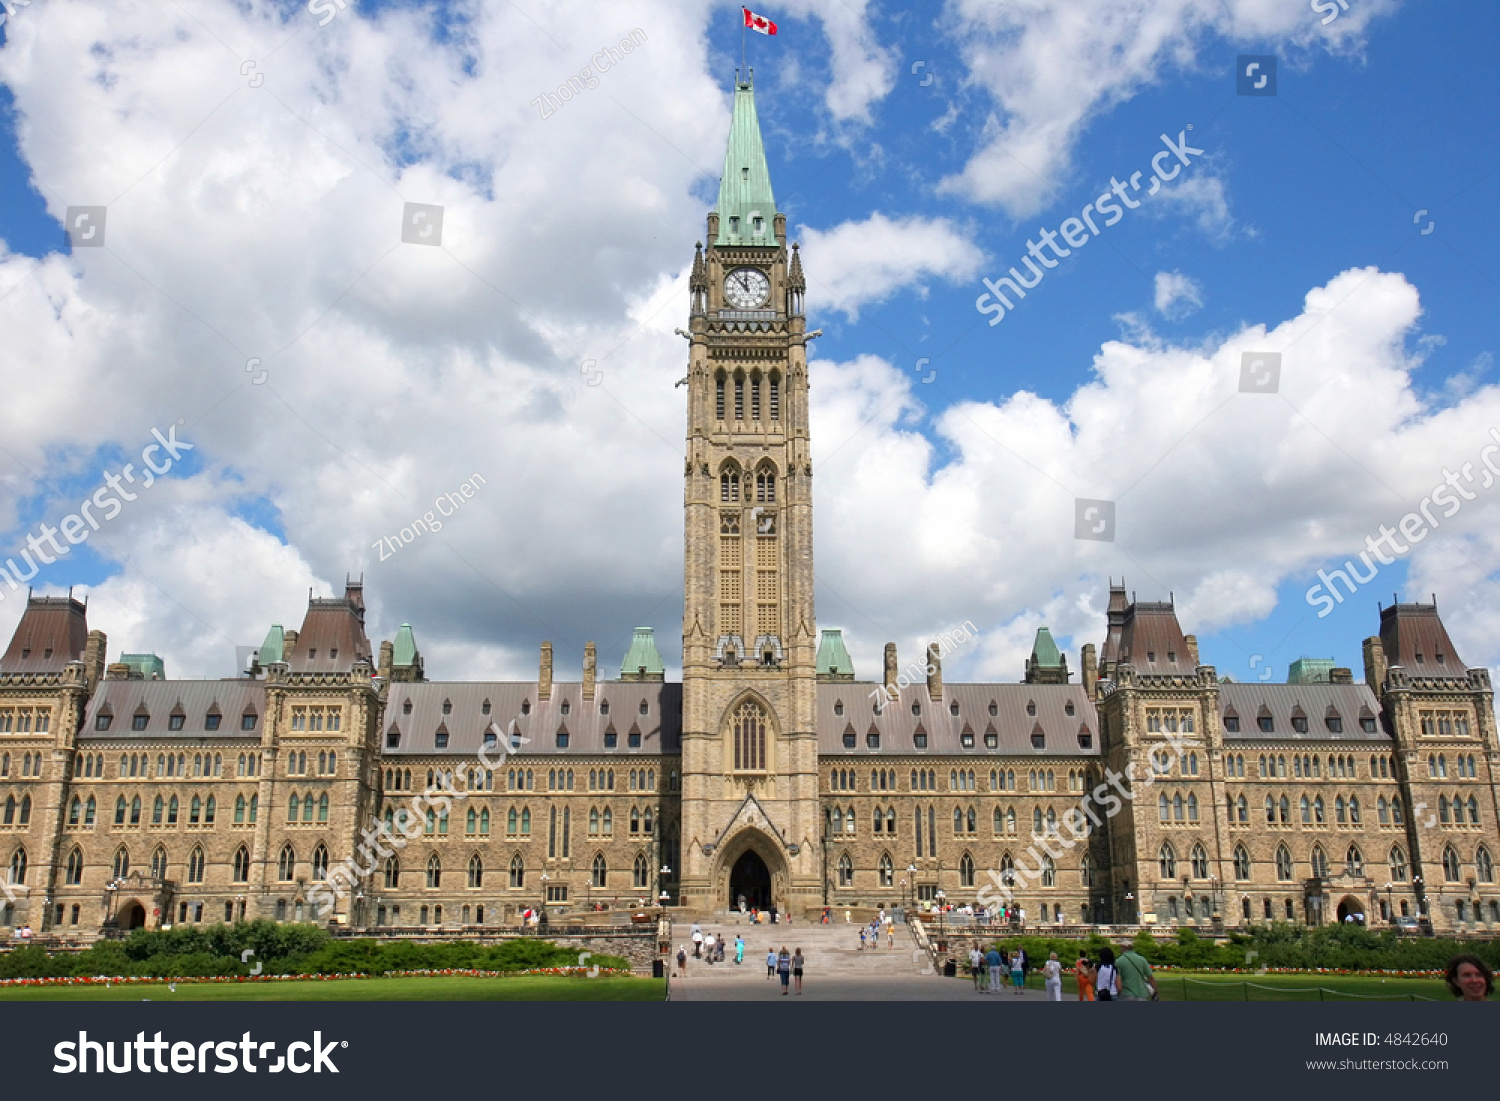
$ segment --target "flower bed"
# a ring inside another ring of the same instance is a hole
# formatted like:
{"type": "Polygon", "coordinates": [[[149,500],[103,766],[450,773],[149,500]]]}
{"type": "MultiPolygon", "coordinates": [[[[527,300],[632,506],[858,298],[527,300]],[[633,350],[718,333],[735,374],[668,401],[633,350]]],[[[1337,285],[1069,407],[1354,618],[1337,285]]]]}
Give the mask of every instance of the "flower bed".
{"type": "MultiPolygon", "coordinates": [[[[303,974],[235,976],[156,977],[148,976],[86,976],[0,979],[0,987],[19,986],[154,985],[169,983],[210,983],[214,984],[361,979],[377,977],[361,973],[343,974],[303,974]]],[[[383,972],[380,977],[455,977],[500,978],[534,975],[569,976],[631,975],[629,968],[567,966],[507,971],[488,971],[469,969],[426,969],[383,972]]]]}

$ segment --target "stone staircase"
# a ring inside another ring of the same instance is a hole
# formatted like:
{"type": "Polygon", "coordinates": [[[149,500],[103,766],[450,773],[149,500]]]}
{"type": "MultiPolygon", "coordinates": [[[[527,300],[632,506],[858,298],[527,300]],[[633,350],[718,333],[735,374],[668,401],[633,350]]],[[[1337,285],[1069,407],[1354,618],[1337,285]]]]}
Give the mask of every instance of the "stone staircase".
{"type": "Polygon", "coordinates": [[[768,949],[786,947],[791,953],[801,947],[808,975],[889,976],[921,974],[927,965],[926,953],[917,949],[906,926],[895,925],[894,948],[890,948],[888,939],[882,936],[879,949],[859,948],[859,927],[854,925],[784,924],[771,925],[725,924],[709,920],[699,922],[705,934],[728,934],[725,963],[709,965],[706,961],[692,959],[691,922],[673,922],[671,960],[674,967],[678,945],[688,949],[690,974],[712,972],[717,979],[739,974],[748,980],[765,981],[765,962],[768,949]],[[735,934],[743,936],[746,943],[745,962],[737,967],[733,962],[735,934]]]}

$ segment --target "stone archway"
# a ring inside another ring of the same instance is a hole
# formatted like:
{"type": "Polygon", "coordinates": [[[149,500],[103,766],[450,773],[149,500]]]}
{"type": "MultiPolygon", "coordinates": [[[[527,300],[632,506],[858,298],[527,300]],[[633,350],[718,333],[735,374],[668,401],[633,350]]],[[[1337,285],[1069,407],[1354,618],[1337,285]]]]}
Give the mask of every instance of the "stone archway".
{"type": "Polygon", "coordinates": [[[1351,895],[1346,895],[1340,902],[1337,908],[1337,920],[1341,923],[1345,923],[1347,918],[1352,915],[1355,919],[1352,924],[1366,925],[1367,922],[1364,903],[1351,895]]]}
{"type": "Polygon", "coordinates": [[[146,923],[146,912],[142,903],[137,900],[130,900],[122,905],[118,914],[117,921],[118,927],[126,931],[144,927],[146,923]]]}
{"type": "Polygon", "coordinates": [[[758,829],[746,828],[722,844],[715,874],[714,897],[729,909],[738,908],[740,895],[745,897],[745,906],[766,909],[772,906],[784,911],[788,904],[789,874],[787,864],[778,843],[758,829]]]}

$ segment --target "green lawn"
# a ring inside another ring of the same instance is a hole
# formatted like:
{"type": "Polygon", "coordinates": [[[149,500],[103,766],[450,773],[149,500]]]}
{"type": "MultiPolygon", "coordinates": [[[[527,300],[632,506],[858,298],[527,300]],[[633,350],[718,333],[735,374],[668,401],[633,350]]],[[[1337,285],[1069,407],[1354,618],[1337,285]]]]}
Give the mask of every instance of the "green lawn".
{"type": "Polygon", "coordinates": [[[366,1001],[504,1000],[508,1001],[663,1001],[666,982],[657,979],[602,975],[594,978],[563,976],[519,976],[499,978],[421,976],[351,980],[299,981],[236,984],[178,983],[174,994],[165,984],[133,984],[112,987],[92,986],[0,987],[0,1002],[31,1001],[366,1001]]]}

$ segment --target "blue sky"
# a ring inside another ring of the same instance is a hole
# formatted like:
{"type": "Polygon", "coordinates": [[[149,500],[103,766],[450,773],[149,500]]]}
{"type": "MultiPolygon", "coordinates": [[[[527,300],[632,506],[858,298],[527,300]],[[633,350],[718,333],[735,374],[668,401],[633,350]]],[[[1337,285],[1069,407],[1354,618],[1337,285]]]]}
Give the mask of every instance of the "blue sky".
{"type": "MultiPolygon", "coordinates": [[[[1321,620],[1303,592],[1418,503],[1448,464],[1475,461],[1500,413],[1495,384],[1497,246],[1496,9],[1357,0],[1326,27],[1308,4],[1173,2],[1132,29],[1119,1],[1032,3],[765,8],[781,33],[748,42],[775,196],[803,250],[818,341],[814,377],[821,626],[845,626],[864,673],[887,636],[908,649],[965,618],[978,620],[989,642],[960,661],[964,674],[1015,680],[1029,634],[1045,620],[1072,649],[1095,640],[1109,576],[1150,600],[1174,593],[1207,661],[1240,680],[1311,654],[1356,667],[1379,600],[1437,597],[1470,664],[1495,661],[1499,508],[1482,495],[1430,541],[1321,620]],[[994,327],[974,302],[1028,247],[1182,134],[1203,153],[1165,191],[1064,259],[994,327]],[[1240,349],[1286,349],[1279,394],[1236,393],[1240,349]],[[1072,533],[1073,497],[1118,500],[1117,539],[1082,546],[1072,533]],[[1239,54],[1278,57],[1276,96],[1236,95],[1239,54]],[[1307,299],[1332,285],[1333,310],[1317,321],[1307,299]]],[[[98,483],[101,466],[142,446],[152,424],[183,415],[203,446],[172,491],[46,574],[47,586],[94,585],[125,627],[127,648],[173,652],[178,668],[301,617],[295,594],[369,568],[378,630],[409,620],[455,674],[527,669],[542,630],[572,650],[587,636],[621,649],[643,616],[675,659],[681,608],[680,393],[662,393],[681,366],[682,278],[716,186],[741,40],[737,6],[621,5],[602,22],[550,5],[359,3],[321,27],[299,4],[207,5],[196,21],[131,3],[114,9],[46,3],[22,10],[0,32],[0,296],[0,329],[24,335],[0,368],[47,410],[82,409],[73,424],[32,415],[3,473],[7,547],[98,483]],[[506,472],[484,508],[383,567],[369,545],[476,470],[506,472]],[[369,227],[401,200],[448,203],[446,257],[380,243],[369,227]],[[547,122],[526,104],[635,26],[649,42],[547,122]],[[111,249],[67,252],[62,206],[111,201],[111,249]],[[603,362],[605,386],[576,398],[579,358],[603,362]],[[153,590],[213,628],[174,628],[153,590]],[[248,56],[268,75],[258,97],[234,70],[248,56]],[[268,358],[270,386],[249,385],[246,355],[268,358]],[[151,65],[182,71],[182,89],[161,88],[151,65]]]]}

